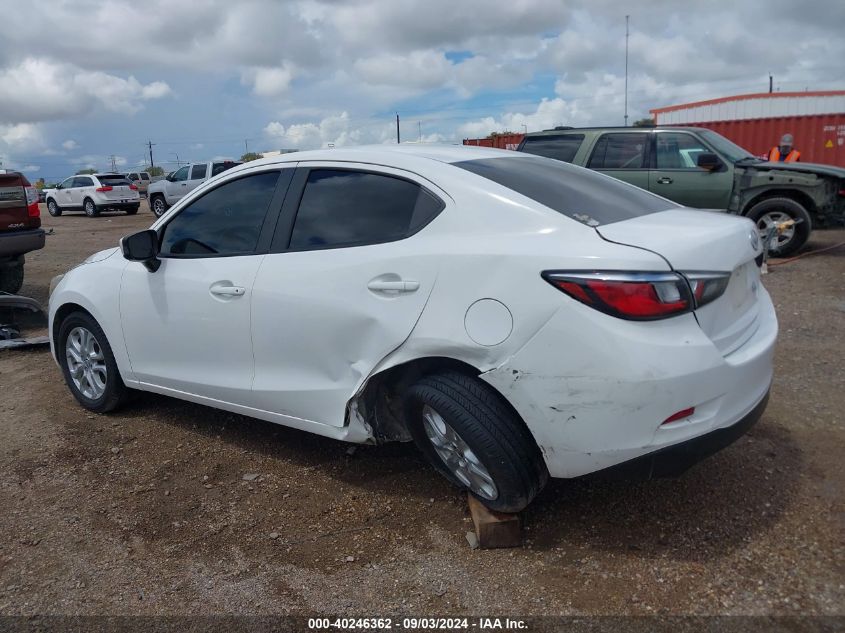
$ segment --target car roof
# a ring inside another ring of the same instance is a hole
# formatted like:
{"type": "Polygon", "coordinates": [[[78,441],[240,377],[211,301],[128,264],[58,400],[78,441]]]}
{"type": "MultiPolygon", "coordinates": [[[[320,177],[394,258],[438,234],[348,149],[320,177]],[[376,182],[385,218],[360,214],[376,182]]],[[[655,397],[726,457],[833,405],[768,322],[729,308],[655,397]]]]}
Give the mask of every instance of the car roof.
{"type": "Polygon", "coordinates": [[[688,126],[653,126],[645,127],[623,126],[597,126],[593,127],[564,127],[557,129],[550,129],[534,132],[530,132],[524,135],[526,137],[545,136],[552,135],[563,135],[573,133],[591,131],[609,131],[634,132],[665,131],[665,130],[678,131],[704,131],[706,128],[688,126]]]}
{"type": "Polygon", "coordinates": [[[505,157],[516,158],[525,158],[531,156],[512,151],[473,146],[413,144],[397,145],[386,144],[351,147],[332,148],[295,152],[269,157],[246,163],[236,168],[240,171],[254,166],[318,161],[368,163],[410,170],[426,165],[430,166],[432,161],[449,164],[463,161],[505,157]]]}

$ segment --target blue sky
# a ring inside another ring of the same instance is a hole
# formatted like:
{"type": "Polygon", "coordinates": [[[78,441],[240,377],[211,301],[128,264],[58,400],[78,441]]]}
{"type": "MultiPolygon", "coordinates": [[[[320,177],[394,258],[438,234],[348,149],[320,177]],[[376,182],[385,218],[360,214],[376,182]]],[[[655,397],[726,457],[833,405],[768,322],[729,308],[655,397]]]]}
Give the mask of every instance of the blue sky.
{"type": "Polygon", "coordinates": [[[781,90],[842,88],[844,43],[839,32],[845,21],[845,3],[833,0],[798,4],[786,0],[708,3],[529,0],[427,0],[393,0],[211,1],[199,4],[146,0],[139,14],[137,1],[114,0],[36,1],[24,5],[13,0],[0,0],[5,32],[0,44],[0,159],[5,167],[23,169],[31,179],[58,180],[84,167],[111,168],[111,155],[122,170],[148,163],[145,143],[152,139],[155,162],[172,169],[177,161],[241,156],[247,143],[250,151],[395,142],[395,112],[400,113],[403,141],[454,142],[500,130],[535,130],[558,125],[618,125],[623,123],[625,14],[631,14],[629,97],[630,120],[648,115],[648,109],[686,101],[766,90],[770,71],[781,90]]]}

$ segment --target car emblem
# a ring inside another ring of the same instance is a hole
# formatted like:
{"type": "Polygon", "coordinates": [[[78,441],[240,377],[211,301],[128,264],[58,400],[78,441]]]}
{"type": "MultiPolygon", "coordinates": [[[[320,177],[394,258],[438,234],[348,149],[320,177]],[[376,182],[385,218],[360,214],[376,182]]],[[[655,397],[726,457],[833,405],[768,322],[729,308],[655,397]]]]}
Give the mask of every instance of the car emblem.
{"type": "Polygon", "coordinates": [[[756,252],[759,248],[760,244],[759,232],[755,229],[751,229],[748,234],[749,240],[753,250],[756,252]]]}

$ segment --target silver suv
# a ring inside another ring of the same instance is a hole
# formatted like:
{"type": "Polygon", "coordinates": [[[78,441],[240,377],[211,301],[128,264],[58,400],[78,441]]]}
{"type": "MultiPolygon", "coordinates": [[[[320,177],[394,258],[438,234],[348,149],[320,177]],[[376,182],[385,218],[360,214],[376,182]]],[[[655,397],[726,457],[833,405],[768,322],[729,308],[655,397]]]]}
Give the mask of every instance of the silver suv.
{"type": "Polygon", "coordinates": [[[104,210],[121,210],[130,215],[137,213],[140,203],[140,199],[137,187],[122,174],[105,173],[77,175],[67,178],[55,188],[46,190],[45,194],[48,211],[54,217],[62,215],[63,211],[82,210],[88,217],[96,217],[104,210]]]}

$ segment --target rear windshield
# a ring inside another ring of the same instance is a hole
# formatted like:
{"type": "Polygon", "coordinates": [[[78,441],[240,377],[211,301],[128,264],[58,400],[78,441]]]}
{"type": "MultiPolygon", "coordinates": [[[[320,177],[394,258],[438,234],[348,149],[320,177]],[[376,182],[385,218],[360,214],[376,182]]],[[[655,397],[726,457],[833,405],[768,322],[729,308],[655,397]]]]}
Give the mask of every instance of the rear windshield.
{"type": "Polygon", "coordinates": [[[111,186],[115,186],[128,185],[132,184],[125,176],[121,175],[101,175],[97,177],[101,184],[111,186]]]}
{"type": "Polygon", "coordinates": [[[572,162],[585,137],[583,134],[573,134],[569,135],[553,135],[530,137],[526,137],[520,151],[527,153],[568,162],[572,162]]]}
{"type": "Polygon", "coordinates": [[[556,160],[523,156],[464,161],[453,164],[458,167],[484,177],[506,187],[566,216],[590,226],[597,226],[621,221],[681,206],[675,203],[610,177],[556,160]]]}
{"type": "Polygon", "coordinates": [[[231,161],[226,161],[220,162],[213,163],[212,168],[212,172],[211,177],[215,176],[229,169],[238,165],[242,164],[241,162],[231,161]]]}

